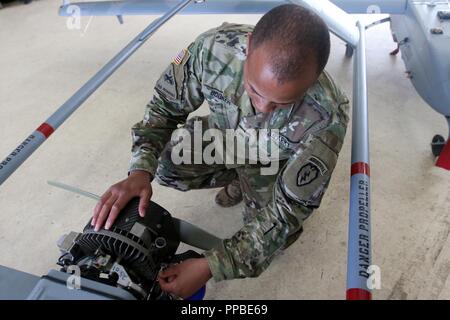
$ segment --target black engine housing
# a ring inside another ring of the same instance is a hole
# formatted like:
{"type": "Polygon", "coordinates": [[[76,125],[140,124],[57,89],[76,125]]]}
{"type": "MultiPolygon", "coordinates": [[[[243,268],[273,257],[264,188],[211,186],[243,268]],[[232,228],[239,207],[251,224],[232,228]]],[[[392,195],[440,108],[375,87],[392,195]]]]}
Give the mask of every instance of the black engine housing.
{"type": "Polygon", "coordinates": [[[63,254],[57,263],[63,267],[62,271],[69,272],[79,267],[80,276],[85,278],[126,289],[139,299],[166,299],[170,297],[162,292],[156,279],[160,270],[169,264],[181,260],[191,257],[199,257],[197,253],[189,251],[181,255],[175,255],[180,243],[178,232],[175,224],[169,212],[154,202],[150,201],[145,217],[141,218],[138,212],[139,198],[133,198],[120,213],[110,230],[102,229],[96,232],[89,221],[81,233],[72,233],[66,236],[60,247],[63,254]]]}

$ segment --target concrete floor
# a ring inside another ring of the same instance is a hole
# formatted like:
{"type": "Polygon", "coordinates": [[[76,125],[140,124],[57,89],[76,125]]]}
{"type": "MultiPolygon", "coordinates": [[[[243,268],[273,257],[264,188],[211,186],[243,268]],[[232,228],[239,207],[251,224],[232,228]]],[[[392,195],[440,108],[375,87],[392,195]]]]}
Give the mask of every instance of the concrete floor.
{"type": "MultiPolygon", "coordinates": [[[[95,93],[34,155],[0,187],[0,264],[39,275],[54,267],[58,256],[56,242],[61,235],[70,231],[79,231],[90,217],[94,201],[48,186],[46,180],[56,180],[100,194],[110,185],[125,178],[130,154],[130,127],[142,117],[145,105],[151,96],[154,83],[170,60],[198,34],[225,21],[255,24],[260,16],[177,16],[152,38],[95,93]]],[[[380,266],[382,274],[381,290],[374,291],[374,299],[450,299],[450,172],[435,168],[429,145],[434,133],[447,134],[446,121],[422,101],[405,75],[401,57],[392,57],[388,54],[394,47],[387,24],[368,31],[368,48],[370,100],[372,194],[373,264],[380,266]]],[[[0,11],[0,155],[2,159],[89,79],[96,71],[148,24],[152,17],[125,17],[125,25],[119,25],[113,17],[94,17],[85,31],[89,18],[82,18],[82,30],[68,30],[65,19],[57,15],[59,1],[41,0],[26,6],[20,4],[8,6],[0,11]]],[[[305,232],[295,244],[276,259],[265,273],[258,278],[208,284],[207,299],[345,299],[348,199],[351,137],[348,135],[330,186],[321,206],[305,224],[305,232]]],[[[214,204],[215,190],[182,193],[154,185],[154,199],[174,215],[196,224],[222,237],[230,236],[242,225],[239,207],[224,210],[214,204]]],[[[352,91],[352,63],[344,58],[345,46],[340,40],[333,38],[333,53],[327,69],[350,96],[352,91]]]]}

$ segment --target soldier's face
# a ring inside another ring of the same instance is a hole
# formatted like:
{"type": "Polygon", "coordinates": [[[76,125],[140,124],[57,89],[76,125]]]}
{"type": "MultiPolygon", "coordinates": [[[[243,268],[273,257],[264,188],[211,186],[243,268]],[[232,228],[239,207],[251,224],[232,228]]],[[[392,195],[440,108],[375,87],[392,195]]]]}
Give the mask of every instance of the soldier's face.
{"type": "Polygon", "coordinates": [[[247,59],[244,66],[244,86],[248,94],[254,108],[261,113],[268,113],[280,108],[284,108],[289,107],[298,102],[302,99],[307,91],[318,79],[317,68],[315,63],[309,63],[304,72],[297,79],[280,84],[272,70],[270,59],[270,55],[278,50],[276,44],[263,44],[253,50],[251,46],[251,34],[249,38],[247,59]]]}

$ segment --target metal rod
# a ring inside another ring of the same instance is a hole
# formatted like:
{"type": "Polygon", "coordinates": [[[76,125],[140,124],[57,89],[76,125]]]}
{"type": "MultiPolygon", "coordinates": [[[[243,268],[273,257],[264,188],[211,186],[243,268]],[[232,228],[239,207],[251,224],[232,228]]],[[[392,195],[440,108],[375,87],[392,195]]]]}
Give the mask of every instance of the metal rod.
{"type": "Polygon", "coordinates": [[[390,22],[391,20],[390,16],[388,17],[387,17],[377,21],[375,21],[372,23],[368,25],[365,26],[366,30],[370,29],[371,28],[387,22],[390,22]]]}
{"type": "Polygon", "coordinates": [[[52,181],[47,181],[48,184],[58,188],[66,190],[70,192],[78,194],[92,199],[98,201],[102,198],[101,197],[97,195],[75,187],[58,182],[52,181]]]}
{"type": "Polygon", "coordinates": [[[353,17],[331,2],[327,0],[291,0],[291,2],[308,8],[320,16],[327,24],[331,32],[344,41],[354,47],[358,46],[359,37],[359,33],[356,25],[356,21],[353,17]]]}
{"type": "MultiPolygon", "coordinates": [[[[81,16],[109,16],[142,15],[151,15],[164,13],[177,1],[173,0],[135,0],[133,1],[108,1],[94,2],[90,1],[82,2],[75,2],[62,5],[59,10],[59,15],[64,16],[72,16],[72,10],[73,6],[77,6],[81,16]]],[[[207,0],[204,4],[198,5],[191,5],[180,13],[184,15],[197,14],[263,14],[275,7],[290,2],[287,0],[262,0],[258,1],[252,0],[207,0]]],[[[392,14],[403,14],[406,10],[408,0],[329,0],[333,3],[348,13],[357,14],[373,13],[392,14]]]]}
{"type": "Polygon", "coordinates": [[[178,232],[180,237],[180,241],[186,244],[205,250],[209,250],[220,245],[223,240],[194,225],[190,223],[180,219],[173,217],[175,227],[178,232]]]}
{"type": "MultiPolygon", "coordinates": [[[[81,16],[102,16],[135,15],[148,15],[161,14],[161,12],[166,12],[175,1],[173,0],[137,0],[133,1],[112,1],[90,2],[76,2],[60,6],[59,13],[60,16],[72,16],[73,6],[76,6],[79,11],[81,16]]],[[[277,6],[286,3],[290,2],[285,0],[242,1],[238,0],[208,0],[203,3],[196,3],[183,10],[182,15],[199,14],[263,14],[267,12],[271,9],[277,6]]]]}
{"type": "Polygon", "coordinates": [[[368,284],[369,276],[369,268],[371,264],[370,185],[369,140],[368,108],[366,63],[365,26],[360,20],[357,24],[360,35],[358,45],[355,50],[354,69],[354,73],[352,135],[352,157],[351,174],[348,243],[347,286],[347,300],[367,300],[371,299],[371,292],[368,284]]]}
{"type": "Polygon", "coordinates": [[[155,20],[113,58],[84,85],[36,130],[0,163],[0,186],[63,122],[69,118],[71,114],[77,110],[79,106],[123,64],[151,35],[178,12],[188,5],[192,0],[183,0],[163,16],[155,20]]]}

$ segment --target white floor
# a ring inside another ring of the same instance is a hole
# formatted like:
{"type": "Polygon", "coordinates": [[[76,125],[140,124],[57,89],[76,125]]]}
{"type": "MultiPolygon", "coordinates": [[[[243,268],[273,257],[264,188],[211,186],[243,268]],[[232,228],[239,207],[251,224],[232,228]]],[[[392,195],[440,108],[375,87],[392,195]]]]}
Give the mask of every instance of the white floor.
{"type": "MultiPolygon", "coordinates": [[[[132,57],[36,152],[0,188],[0,264],[39,275],[54,267],[58,256],[56,242],[61,235],[70,231],[80,231],[90,217],[94,201],[48,186],[46,180],[56,180],[100,194],[110,185],[125,177],[130,153],[130,127],[142,117],[146,102],[151,98],[154,83],[170,60],[201,32],[225,21],[255,24],[260,16],[178,16],[166,25],[132,57]]],[[[401,58],[388,56],[395,47],[390,35],[389,26],[385,24],[368,31],[368,57],[369,65],[372,189],[373,264],[380,266],[382,274],[381,290],[374,290],[374,299],[450,299],[450,172],[435,168],[429,142],[435,133],[447,135],[446,121],[422,101],[407,78],[401,58]]],[[[0,158],[5,157],[153,19],[153,17],[125,17],[125,25],[119,25],[116,18],[108,17],[82,18],[81,30],[68,30],[65,19],[56,15],[60,1],[40,0],[25,6],[19,3],[0,9],[0,158]]],[[[297,242],[274,261],[269,269],[259,278],[208,284],[207,299],[345,299],[349,180],[351,137],[349,133],[344,146],[329,189],[320,207],[305,224],[305,232],[297,242]]],[[[169,210],[173,215],[190,221],[222,237],[231,236],[241,225],[240,207],[224,210],[214,204],[215,190],[183,193],[155,185],[154,200],[169,210]]],[[[344,58],[345,45],[334,37],[332,57],[327,69],[351,97],[352,91],[352,63],[344,58]]]]}

